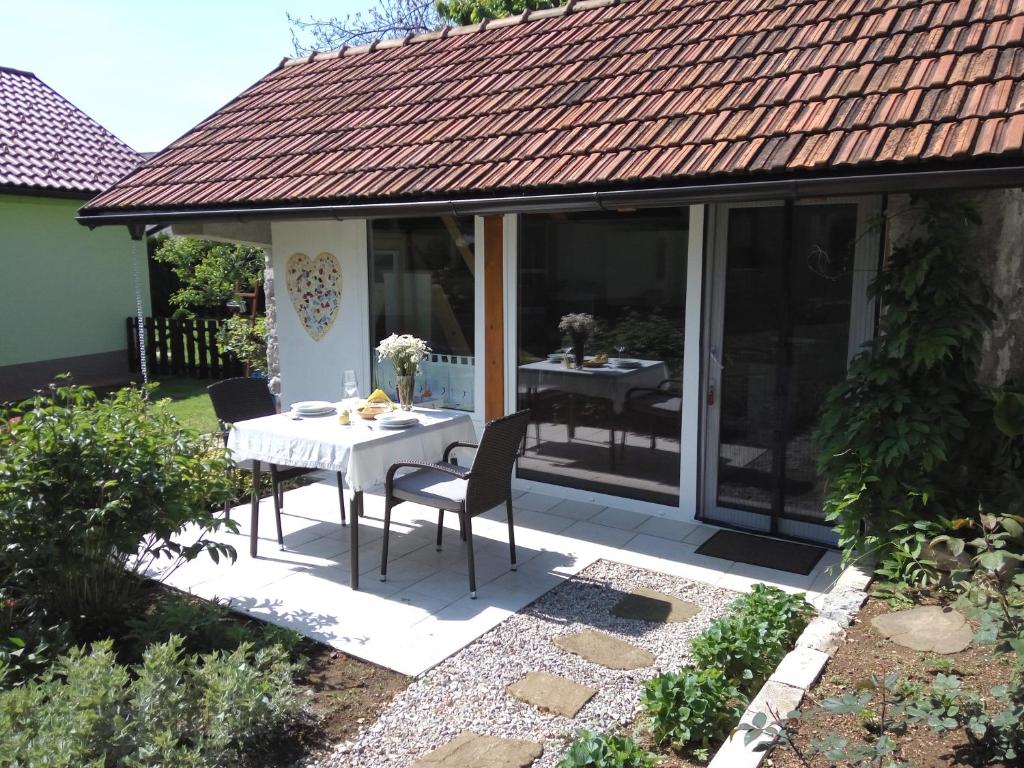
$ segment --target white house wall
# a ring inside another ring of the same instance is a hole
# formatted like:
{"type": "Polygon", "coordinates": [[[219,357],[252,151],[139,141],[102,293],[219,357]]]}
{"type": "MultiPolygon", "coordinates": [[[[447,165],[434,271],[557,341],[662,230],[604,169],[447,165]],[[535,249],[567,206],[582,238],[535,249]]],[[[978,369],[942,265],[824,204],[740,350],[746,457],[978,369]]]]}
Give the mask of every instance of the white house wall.
{"type": "Polygon", "coordinates": [[[298,221],[276,222],[272,224],[272,261],[274,268],[282,402],[285,407],[296,401],[314,399],[336,400],[340,398],[343,372],[347,369],[356,370],[361,394],[366,396],[370,382],[370,344],[368,288],[367,223],[362,219],[339,221],[298,221]],[[324,252],[334,255],[340,264],[342,286],[340,306],[335,322],[321,340],[314,340],[302,325],[288,292],[286,265],[291,254],[303,253],[312,258],[324,252]]]}

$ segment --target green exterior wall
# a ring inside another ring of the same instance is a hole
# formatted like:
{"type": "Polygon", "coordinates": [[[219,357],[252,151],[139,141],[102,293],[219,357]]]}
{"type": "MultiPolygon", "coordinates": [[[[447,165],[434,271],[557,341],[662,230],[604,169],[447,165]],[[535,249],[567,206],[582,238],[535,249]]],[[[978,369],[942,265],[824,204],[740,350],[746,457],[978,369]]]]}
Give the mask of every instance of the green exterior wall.
{"type": "MultiPolygon", "coordinates": [[[[0,367],[50,360],[124,351],[126,343],[125,318],[136,313],[132,258],[132,242],[125,227],[105,227],[90,231],[75,221],[75,214],[82,201],[30,196],[0,195],[0,367]]],[[[149,312],[148,274],[143,263],[142,286],[145,312],[149,312]]]]}

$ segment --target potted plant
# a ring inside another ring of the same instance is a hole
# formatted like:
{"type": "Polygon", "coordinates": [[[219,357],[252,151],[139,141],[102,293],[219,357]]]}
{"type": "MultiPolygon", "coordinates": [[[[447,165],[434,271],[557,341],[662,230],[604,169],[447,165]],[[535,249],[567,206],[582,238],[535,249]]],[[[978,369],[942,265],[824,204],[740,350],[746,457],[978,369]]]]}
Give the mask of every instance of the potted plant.
{"type": "Polygon", "coordinates": [[[429,355],[430,349],[425,341],[409,334],[393,334],[380,341],[376,349],[379,361],[389,360],[394,367],[397,380],[398,395],[401,408],[408,411],[412,409],[415,376],[419,371],[419,363],[429,355]]]}
{"type": "Polygon", "coordinates": [[[560,332],[569,336],[573,350],[576,368],[581,369],[584,364],[586,343],[596,330],[596,322],[593,315],[586,313],[569,313],[561,317],[558,328],[560,332]]]}

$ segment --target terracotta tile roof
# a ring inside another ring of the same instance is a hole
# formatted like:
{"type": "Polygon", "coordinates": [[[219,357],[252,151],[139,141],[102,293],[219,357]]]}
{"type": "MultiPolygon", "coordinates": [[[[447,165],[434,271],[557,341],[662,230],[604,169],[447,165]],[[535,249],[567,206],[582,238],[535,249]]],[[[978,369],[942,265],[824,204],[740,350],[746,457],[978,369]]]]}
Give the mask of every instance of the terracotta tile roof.
{"type": "Polygon", "coordinates": [[[124,181],[91,202],[86,211],[334,201],[367,202],[644,184],[806,173],[926,162],[1021,159],[1024,141],[1024,0],[594,0],[563,9],[285,62],[124,181]]]}
{"type": "Polygon", "coordinates": [[[26,189],[89,195],[102,191],[135,168],[141,160],[140,156],[83,112],[71,104],[31,73],[0,67],[0,188],[26,189]]]}

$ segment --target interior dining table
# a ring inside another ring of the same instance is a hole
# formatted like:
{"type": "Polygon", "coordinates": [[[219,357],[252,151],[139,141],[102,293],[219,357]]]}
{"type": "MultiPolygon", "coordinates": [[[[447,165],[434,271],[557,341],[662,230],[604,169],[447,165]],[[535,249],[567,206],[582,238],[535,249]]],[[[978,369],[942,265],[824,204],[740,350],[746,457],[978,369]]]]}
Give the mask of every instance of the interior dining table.
{"type": "Polygon", "coordinates": [[[350,541],[351,589],[359,589],[359,518],[363,516],[363,493],[383,484],[389,467],[397,461],[440,461],[446,447],[455,442],[476,443],[476,430],[468,412],[445,409],[415,407],[411,412],[418,422],[406,428],[388,428],[375,420],[366,420],[353,413],[349,424],[340,424],[338,414],[342,404],[335,404],[336,410],[321,416],[301,416],[288,412],[233,423],[226,443],[232,460],[252,462],[252,484],[250,538],[250,556],[257,557],[261,469],[263,464],[324,470],[336,473],[339,485],[339,496],[344,510],[345,488],[352,494],[348,518],[350,541]]]}

